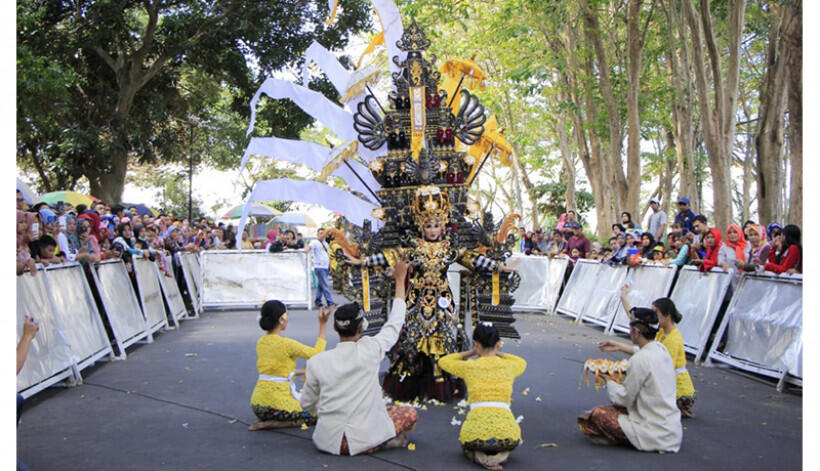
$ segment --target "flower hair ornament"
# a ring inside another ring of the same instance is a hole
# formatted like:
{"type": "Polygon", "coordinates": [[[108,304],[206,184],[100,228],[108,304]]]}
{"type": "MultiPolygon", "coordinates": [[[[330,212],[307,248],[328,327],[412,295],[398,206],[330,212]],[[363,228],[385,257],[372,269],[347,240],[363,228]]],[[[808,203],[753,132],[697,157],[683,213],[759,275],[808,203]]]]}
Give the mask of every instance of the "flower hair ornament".
{"type": "Polygon", "coordinates": [[[352,319],[340,320],[336,319],[334,314],[334,323],[337,328],[344,329],[351,325],[351,322],[357,321],[355,322],[361,321],[363,324],[363,330],[366,330],[368,326],[368,322],[363,311],[357,302],[351,303],[353,304],[358,313],[356,317],[352,319]]]}

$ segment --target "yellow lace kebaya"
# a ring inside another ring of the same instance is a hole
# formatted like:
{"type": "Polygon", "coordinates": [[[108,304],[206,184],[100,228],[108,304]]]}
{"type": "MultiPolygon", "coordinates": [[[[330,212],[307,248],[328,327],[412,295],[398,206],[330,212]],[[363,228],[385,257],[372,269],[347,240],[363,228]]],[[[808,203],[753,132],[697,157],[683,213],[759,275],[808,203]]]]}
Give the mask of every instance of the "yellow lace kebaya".
{"type": "Polygon", "coordinates": [[[526,362],[523,358],[507,353],[502,356],[480,357],[474,360],[464,360],[461,353],[454,353],[440,359],[439,364],[442,369],[461,378],[466,382],[468,394],[468,404],[487,403],[501,403],[496,406],[487,406],[471,407],[460,431],[459,440],[464,448],[487,452],[511,451],[521,442],[521,430],[511,410],[502,404],[510,405],[514,380],[526,370],[526,362]]]}
{"type": "Polygon", "coordinates": [[[683,340],[679,329],[675,328],[667,334],[661,327],[658,332],[655,340],[661,342],[668,350],[672,358],[676,373],[677,398],[686,397],[694,397],[695,391],[690,375],[686,367],[687,363],[683,340]]]}
{"type": "MultiPolygon", "coordinates": [[[[287,378],[294,372],[297,358],[308,359],[317,354],[324,351],[326,347],[326,340],[318,337],[313,348],[292,339],[273,334],[266,334],[257,341],[257,368],[260,376],[287,378]]],[[[298,420],[303,414],[299,402],[293,395],[290,382],[265,380],[260,378],[257,382],[250,401],[252,407],[257,415],[263,414],[268,417],[258,417],[262,420],[298,420]]]]}

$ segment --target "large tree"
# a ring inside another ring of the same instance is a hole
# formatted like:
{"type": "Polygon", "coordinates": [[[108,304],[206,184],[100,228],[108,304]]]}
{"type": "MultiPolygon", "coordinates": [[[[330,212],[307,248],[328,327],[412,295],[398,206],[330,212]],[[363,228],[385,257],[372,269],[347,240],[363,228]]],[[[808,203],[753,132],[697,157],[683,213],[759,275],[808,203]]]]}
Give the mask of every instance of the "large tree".
{"type": "MultiPolygon", "coordinates": [[[[370,3],[365,0],[346,0],[343,10],[330,27],[322,22],[328,16],[327,2],[312,0],[216,0],[188,1],[154,0],[88,1],[28,0],[18,3],[18,157],[25,166],[42,168],[43,188],[53,183],[70,185],[83,175],[89,180],[91,193],[107,201],[120,201],[130,156],[144,163],[180,160],[190,155],[190,129],[210,120],[205,115],[213,103],[201,92],[209,81],[232,91],[231,111],[246,116],[248,100],[265,75],[294,64],[314,38],[332,50],[345,47],[351,34],[369,28],[370,3]],[[47,80],[32,84],[25,80],[32,73],[25,64],[37,64],[54,72],[47,80]],[[47,171],[68,176],[54,181],[47,171]],[[189,80],[195,74],[200,81],[189,80]]],[[[290,103],[271,102],[266,108],[260,128],[292,138],[312,120],[290,103]]]]}

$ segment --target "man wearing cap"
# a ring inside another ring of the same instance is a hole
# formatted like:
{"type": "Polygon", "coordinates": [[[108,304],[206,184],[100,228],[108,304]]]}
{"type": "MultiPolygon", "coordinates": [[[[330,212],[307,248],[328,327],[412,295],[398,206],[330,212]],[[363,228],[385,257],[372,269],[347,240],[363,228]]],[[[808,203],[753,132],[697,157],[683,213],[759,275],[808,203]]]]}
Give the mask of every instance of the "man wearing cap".
{"type": "Polygon", "coordinates": [[[696,215],[690,208],[690,200],[686,197],[681,197],[678,202],[678,212],[675,217],[675,223],[681,224],[683,234],[693,231],[692,223],[696,215]]]}
{"type": "Polygon", "coordinates": [[[666,213],[660,209],[659,202],[655,197],[650,200],[650,207],[652,210],[652,214],[650,214],[648,222],[648,227],[647,231],[653,235],[655,241],[663,243],[668,221],[668,217],[666,213]]]}
{"type": "Polygon", "coordinates": [[[375,336],[361,337],[367,323],[357,303],[343,305],[334,312],[334,328],[340,336],[339,344],[333,349],[317,354],[307,361],[305,383],[300,398],[300,404],[303,409],[317,415],[317,421],[313,437],[314,444],[321,451],[335,455],[354,455],[373,452],[385,448],[406,446],[409,440],[406,433],[413,428],[418,416],[416,410],[411,407],[385,407],[378,375],[381,362],[385,355],[396,342],[405,320],[406,309],[405,294],[405,284],[409,265],[403,260],[399,259],[394,266],[395,294],[391,311],[386,322],[375,336]]]}
{"type": "Polygon", "coordinates": [[[572,229],[573,233],[567,240],[566,249],[566,253],[571,253],[573,248],[579,248],[581,258],[586,258],[587,255],[591,248],[591,243],[585,236],[582,231],[582,227],[580,223],[576,221],[565,223],[565,227],[572,229]]]}
{"type": "MultiPolygon", "coordinates": [[[[654,340],[659,329],[657,312],[647,308],[631,308],[630,339],[638,348],[627,362],[627,374],[621,385],[608,374],[598,374],[605,382],[611,405],[596,407],[578,416],[578,424],[582,433],[591,437],[594,443],[631,445],[642,451],[678,452],[682,441],[681,413],[676,404],[676,375],[672,358],[664,345],[654,340]]],[[[598,346],[606,351],[615,351],[615,347],[607,347],[614,342],[606,341],[598,346]]]]}

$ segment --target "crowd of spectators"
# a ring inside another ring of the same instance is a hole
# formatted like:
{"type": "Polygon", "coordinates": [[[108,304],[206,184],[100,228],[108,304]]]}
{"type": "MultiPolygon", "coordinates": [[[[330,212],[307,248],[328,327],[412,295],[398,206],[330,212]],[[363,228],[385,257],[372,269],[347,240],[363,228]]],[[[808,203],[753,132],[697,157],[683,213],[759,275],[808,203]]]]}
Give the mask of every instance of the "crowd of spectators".
{"type": "Polygon", "coordinates": [[[519,252],[527,255],[568,258],[571,268],[579,258],[595,260],[611,264],[635,265],[653,263],[668,266],[695,265],[700,271],[721,270],[737,274],[744,272],[802,273],[802,250],[799,226],[772,223],[766,228],[749,219],[741,226],[731,223],[724,231],[710,227],[707,216],[693,212],[689,198],[681,197],[677,203],[678,209],[669,227],[669,216],[661,210],[659,199],[653,198],[648,202],[651,210],[644,232],[628,212],[621,213],[621,220],[611,225],[612,235],[604,244],[591,243],[584,234],[576,213],[572,210],[561,216],[555,228],[545,231],[541,227],[529,232],[522,226],[519,230],[519,252]]]}
{"type": "MultiPolygon", "coordinates": [[[[51,205],[41,202],[28,208],[19,189],[17,195],[17,275],[28,273],[36,276],[36,263],[45,266],[70,262],[78,262],[85,265],[99,261],[121,258],[131,274],[133,258],[145,258],[157,263],[161,271],[169,276],[171,267],[179,267],[178,253],[236,248],[236,227],[202,218],[198,220],[176,219],[165,213],[155,215],[151,213],[140,214],[137,208],[118,204],[108,205],[100,201],[89,208],[82,205],[75,207],[61,204],[51,205]]],[[[242,249],[264,249],[272,252],[305,247],[301,235],[289,230],[281,230],[275,224],[265,239],[251,239],[246,229],[242,236],[242,249]]]]}

